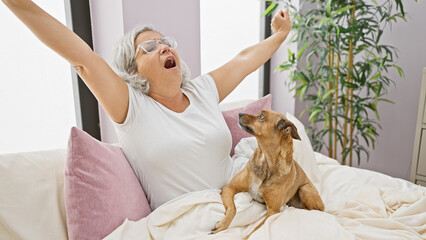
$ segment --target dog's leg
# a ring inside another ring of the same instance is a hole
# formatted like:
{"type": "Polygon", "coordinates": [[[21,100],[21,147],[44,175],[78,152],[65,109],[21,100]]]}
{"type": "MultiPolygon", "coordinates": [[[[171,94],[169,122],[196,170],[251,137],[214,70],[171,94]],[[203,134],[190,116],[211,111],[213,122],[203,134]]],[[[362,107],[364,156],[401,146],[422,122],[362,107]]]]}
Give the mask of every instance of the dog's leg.
{"type": "Polygon", "coordinates": [[[224,187],[222,191],[221,196],[225,209],[225,217],[221,221],[217,223],[215,227],[211,233],[217,233],[224,230],[228,228],[230,224],[236,213],[236,209],[234,201],[234,195],[240,192],[248,191],[248,173],[246,169],[245,169],[235,176],[228,185],[224,187]]]}
{"type": "Polygon", "coordinates": [[[264,193],[263,198],[267,207],[267,214],[264,220],[258,225],[255,228],[251,233],[244,238],[244,239],[248,239],[254,232],[262,226],[269,217],[275,214],[280,212],[280,210],[282,203],[281,198],[282,200],[282,196],[277,196],[281,193],[278,191],[267,194],[265,194],[264,193]]]}
{"type": "Polygon", "coordinates": [[[301,201],[302,201],[306,208],[306,209],[313,210],[317,210],[324,211],[324,204],[317,190],[312,183],[308,183],[306,184],[301,186],[298,193],[301,201]]]}
{"type": "Polygon", "coordinates": [[[222,196],[221,194],[222,199],[225,209],[225,216],[221,221],[217,223],[214,229],[212,229],[212,233],[216,233],[224,230],[227,229],[230,224],[236,213],[236,208],[234,202],[234,196],[237,192],[236,190],[228,186],[225,186],[222,191],[222,196]]]}

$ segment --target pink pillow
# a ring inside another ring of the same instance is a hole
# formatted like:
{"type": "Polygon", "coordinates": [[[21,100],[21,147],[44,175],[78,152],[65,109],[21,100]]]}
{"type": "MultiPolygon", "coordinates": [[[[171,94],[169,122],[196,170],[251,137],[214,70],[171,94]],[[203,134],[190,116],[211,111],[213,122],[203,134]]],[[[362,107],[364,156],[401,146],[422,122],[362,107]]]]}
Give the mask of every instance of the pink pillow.
{"type": "Polygon", "coordinates": [[[224,111],[222,113],[230,131],[232,136],[232,146],[230,155],[233,156],[234,154],[234,149],[241,139],[242,138],[251,137],[251,135],[241,129],[238,124],[239,118],[239,113],[253,114],[257,114],[263,110],[270,110],[271,108],[272,95],[268,94],[260,99],[245,106],[245,107],[233,109],[232,110],[224,111]]]}
{"type": "Polygon", "coordinates": [[[69,137],[67,159],[65,170],[65,205],[69,239],[101,239],[105,237],[122,224],[125,219],[136,221],[148,215],[151,211],[143,190],[140,184],[123,153],[119,147],[98,141],[85,132],[73,126],[69,137]]]}

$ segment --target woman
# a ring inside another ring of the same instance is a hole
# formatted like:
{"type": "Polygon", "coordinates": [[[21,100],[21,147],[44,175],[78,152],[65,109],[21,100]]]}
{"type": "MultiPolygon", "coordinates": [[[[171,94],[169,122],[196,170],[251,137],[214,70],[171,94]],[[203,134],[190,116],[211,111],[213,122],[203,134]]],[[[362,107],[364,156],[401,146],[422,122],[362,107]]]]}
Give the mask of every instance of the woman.
{"type": "Polygon", "coordinates": [[[29,0],[2,0],[11,11],[45,44],[71,63],[76,71],[95,96],[114,123],[120,143],[127,158],[142,185],[153,210],[162,204],[178,196],[189,192],[215,188],[221,189],[231,179],[232,162],[229,156],[231,137],[220,111],[218,105],[245,77],[265,63],[274,53],[286,38],[291,28],[288,12],[280,10],[273,18],[271,26],[274,34],[267,39],[242,51],[233,59],[216,70],[188,81],[188,72],[176,49],[176,43],[174,39],[162,35],[151,26],[139,26],[125,35],[115,51],[113,66],[115,71],[82,40],[70,30],[29,0]]]}

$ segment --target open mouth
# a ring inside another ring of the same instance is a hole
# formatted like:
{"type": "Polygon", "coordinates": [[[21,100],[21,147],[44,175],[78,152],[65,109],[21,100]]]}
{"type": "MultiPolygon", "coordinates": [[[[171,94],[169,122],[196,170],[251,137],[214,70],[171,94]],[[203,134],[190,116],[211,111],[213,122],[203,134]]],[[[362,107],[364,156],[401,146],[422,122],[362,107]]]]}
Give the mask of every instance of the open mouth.
{"type": "Polygon", "coordinates": [[[166,69],[170,69],[176,67],[176,60],[171,56],[167,58],[164,64],[164,66],[166,69]]]}

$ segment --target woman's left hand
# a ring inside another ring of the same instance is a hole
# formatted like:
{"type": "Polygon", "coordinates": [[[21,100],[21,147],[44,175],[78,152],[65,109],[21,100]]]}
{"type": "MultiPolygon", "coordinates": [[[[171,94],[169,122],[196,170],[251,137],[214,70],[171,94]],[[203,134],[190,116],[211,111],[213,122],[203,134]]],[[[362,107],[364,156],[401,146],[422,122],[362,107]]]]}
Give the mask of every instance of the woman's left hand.
{"type": "Polygon", "coordinates": [[[290,18],[289,13],[288,11],[278,10],[278,11],[273,18],[271,22],[271,28],[274,33],[282,33],[286,35],[290,32],[291,28],[291,22],[290,18]]]}

